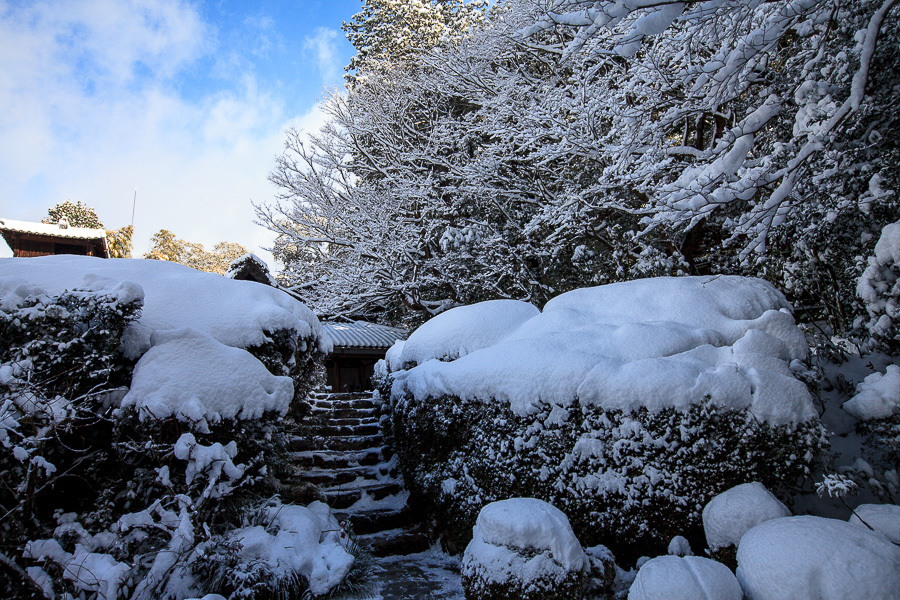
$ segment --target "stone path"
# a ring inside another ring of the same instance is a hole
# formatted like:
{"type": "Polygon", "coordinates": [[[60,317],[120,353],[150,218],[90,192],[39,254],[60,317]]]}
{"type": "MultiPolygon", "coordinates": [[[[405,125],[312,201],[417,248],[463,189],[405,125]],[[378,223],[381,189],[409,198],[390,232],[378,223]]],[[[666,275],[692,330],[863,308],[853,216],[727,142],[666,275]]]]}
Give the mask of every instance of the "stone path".
{"type": "Polygon", "coordinates": [[[436,550],[430,550],[416,554],[378,558],[373,570],[373,578],[377,583],[376,593],[371,596],[371,600],[464,600],[464,596],[459,573],[459,560],[436,550]]]}
{"type": "Polygon", "coordinates": [[[393,450],[384,443],[379,423],[380,407],[370,393],[340,394],[316,393],[310,397],[311,415],[304,423],[304,429],[293,439],[295,472],[292,479],[298,483],[304,482],[316,485],[340,521],[349,520],[358,543],[376,556],[421,551],[428,547],[428,540],[416,529],[416,525],[406,506],[408,493],[404,488],[393,450]]]}

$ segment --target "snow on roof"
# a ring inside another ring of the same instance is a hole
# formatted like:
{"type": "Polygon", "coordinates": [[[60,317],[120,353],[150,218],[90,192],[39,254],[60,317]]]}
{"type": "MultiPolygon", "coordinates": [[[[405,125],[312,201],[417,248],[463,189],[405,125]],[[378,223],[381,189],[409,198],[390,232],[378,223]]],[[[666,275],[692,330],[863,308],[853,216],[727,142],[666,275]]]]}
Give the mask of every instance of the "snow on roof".
{"type": "MultiPolygon", "coordinates": [[[[818,415],[806,385],[794,378],[788,363],[806,357],[808,350],[803,333],[795,324],[784,296],[764,280],[731,276],[645,279],[576,290],[554,298],[535,316],[510,329],[481,348],[450,362],[430,360],[395,376],[395,393],[411,393],[419,399],[447,396],[509,403],[512,410],[521,416],[535,412],[542,405],[568,406],[577,399],[582,403],[629,412],[642,408],[654,411],[670,408],[685,410],[708,396],[715,405],[734,410],[748,409],[758,418],[773,424],[805,421],[818,415]]],[[[443,340],[417,339],[448,330],[434,325],[412,333],[401,353],[411,346],[441,348],[443,340]]],[[[491,302],[464,307],[473,320],[479,311],[495,312],[491,302]]],[[[456,321],[459,309],[452,309],[432,319],[456,321]]]]}
{"type": "Polygon", "coordinates": [[[0,218],[0,231],[5,231],[74,239],[84,239],[89,240],[102,239],[106,239],[106,233],[104,229],[99,229],[75,227],[70,226],[61,228],[60,224],[51,224],[31,222],[0,218]]]}
{"type": "Polygon", "coordinates": [[[330,339],[335,348],[360,348],[383,349],[389,348],[398,340],[404,339],[407,334],[401,329],[361,321],[353,322],[326,322],[322,324],[325,335],[330,339]]]}

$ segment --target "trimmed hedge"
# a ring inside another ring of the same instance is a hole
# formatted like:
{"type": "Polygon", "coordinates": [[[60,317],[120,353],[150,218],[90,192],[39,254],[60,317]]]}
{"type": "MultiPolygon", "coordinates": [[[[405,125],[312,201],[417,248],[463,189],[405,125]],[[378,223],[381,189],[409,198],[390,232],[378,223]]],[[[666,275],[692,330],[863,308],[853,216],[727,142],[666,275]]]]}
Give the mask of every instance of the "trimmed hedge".
{"type": "MultiPolygon", "coordinates": [[[[728,411],[716,407],[708,398],[684,413],[670,408],[653,414],[644,409],[630,415],[573,402],[565,420],[550,419],[551,406],[525,418],[515,415],[507,405],[444,397],[421,402],[408,395],[391,398],[391,419],[387,423],[413,503],[431,518],[452,551],[461,551],[471,538],[471,530],[481,508],[489,502],[514,497],[535,497],[551,503],[565,513],[583,546],[607,545],[620,560],[630,561],[642,555],[664,554],[669,540],[683,534],[702,547],[701,513],[704,505],[716,494],[745,481],[759,481],[772,490],[785,490],[807,475],[828,444],[824,429],[817,421],[796,425],[770,426],[744,411],[728,411]]],[[[382,394],[388,391],[389,379],[380,381],[382,394]]]]}

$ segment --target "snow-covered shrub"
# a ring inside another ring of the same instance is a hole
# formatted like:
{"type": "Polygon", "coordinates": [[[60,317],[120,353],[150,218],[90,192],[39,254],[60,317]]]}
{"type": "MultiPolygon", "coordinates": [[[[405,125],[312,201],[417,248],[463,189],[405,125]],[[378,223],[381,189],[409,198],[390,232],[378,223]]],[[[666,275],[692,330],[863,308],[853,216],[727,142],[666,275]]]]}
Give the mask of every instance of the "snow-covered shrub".
{"type": "Polygon", "coordinates": [[[628,600],[741,600],[743,596],[740,585],[732,572],[724,565],[707,558],[692,556],[659,556],[648,561],[641,566],[629,591],[628,600]]]}
{"type": "Polygon", "coordinates": [[[900,506],[892,504],[863,504],[856,507],[849,520],[850,523],[869,528],[882,534],[894,544],[900,545],[900,506]]]}
{"type": "MultiPolygon", "coordinates": [[[[3,533],[0,585],[28,597],[36,587],[49,596],[66,593],[85,598],[180,598],[193,595],[207,582],[200,558],[205,548],[242,526],[247,508],[278,492],[277,476],[287,454],[287,415],[295,398],[317,383],[312,377],[326,348],[317,319],[303,306],[280,291],[249,282],[234,281],[163,261],[103,260],[80,256],[0,260],[0,467],[4,481],[0,501],[7,511],[0,523],[3,533]]],[[[324,538],[294,549],[298,561],[322,556],[324,538]]],[[[294,573],[303,590],[313,586],[313,573],[300,569],[294,573]]],[[[242,590],[243,598],[262,597],[267,589],[242,590]]],[[[321,517],[323,530],[331,526],[328,517],[321,517]]]]}
{"type": "Polygon", "coordinates": [[[735,486],[714,497],[704,508],[702,514],[703,527],[708,546],[714,557],[730,566],[735,566],[736,551],[741,537],[751,528],[767,520],[792,515],[787,507],[782,503],[758,481],[735,486]]]}
{"type": "Polygon", "coordinates": [[[202,587],[206,593],[220,593],[233,600],[244,598],[300,598],[306,590],[317,597],[337,587],[347,575],[353,563],[353,556],[345,549],[340,537],[340,526],[332,515],[328,506],[320,502],[314,502],[307,507],[286,505],[277,500],[270,500],[259,509],[251,512],[239,528],[214,538],[203,548],[194,570],[204,575],[202,587]]]}
{"type": "Polygon", "coordinates": [[[567,518],[560,510],[545,502],[532,498],[513,498],[488,504],[479,512],[471,541],[466,548],[462,566],[463,586],[467,600],[577,600],[582,597],[590,569],[589,561],[573,532],[567,518]]]}
{"type": "MultiPolygon", "coordinates": [[[[518,496],[538,497],[564,510],[583,544],[605,544],[624,560],[661,553],[676,534],[700,540],[700,510],[713,496],[750,478],[778,490],[808,474],[825,441],[809,391],[791,373],[807,353],[803,334],[795,327],[784,298],[765,281],[732,277],[647,279],[573,291],[552,299],[538,316],[527,318],[491,343],[464,353],[458,341],[418,340],[419,331],[413,333],[390,363],[412,368],[392,373],[392,424],[401,466],[414,499],[437,519],[452,546],[462,549],[481,506],[493,501],[518,496]],[[409,361],[406,349],[427,347],[433,350],[409,361]],[[426,360],[459,354],[455,361],[426,360]]],[[[453,309],[433,319],[456,321],[456,336],[468,327],[453,309]]]]}
{"type": "Polygon", "coordinates": [[[864,304],[869,317],[868,321],[860,319],[857,325],[862,327],[869,338],[868,348],[879,347],[886,350],[893,351],[900,349],[900,329],[895,323],[900,311],[900,222],[887,224],[883,229],[874,250],[874,255],[870,256],[865,269],[857,284],[857,294],[864,304]]]}
{"type": "Polygon", "coordinates": [[[867,438],[868,451],[865,466],[857,478],[870,487],[875,494],[888,501],[900,500],[900,481],[897,476],[900,471],[900,365],[891,364],[886,366],[884,373],[874,372],[857,385],[855,396],[843,404],[843,409],[858,419],[856,429],[867,438]]]}
{"type": "Polygon", "coordinates": [[[863,527],[842,521],[811,516],[797,516],[769,520],[751,529],[742,538],[738,552],[737,577],[747,598],[751,600],[844,600],[848,598],[865,598],[869,600],[894,600],[900,587],[900,548],[882,536],[863,527]]]}

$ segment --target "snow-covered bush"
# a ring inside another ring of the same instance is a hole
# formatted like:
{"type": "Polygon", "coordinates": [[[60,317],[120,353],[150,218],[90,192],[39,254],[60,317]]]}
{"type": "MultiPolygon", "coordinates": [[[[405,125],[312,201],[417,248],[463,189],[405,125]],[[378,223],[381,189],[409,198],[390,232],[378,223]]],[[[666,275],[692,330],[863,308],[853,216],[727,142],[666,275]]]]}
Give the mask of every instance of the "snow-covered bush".
{"type": "Polygon", "coordinates": [[[545,502],[532,498],[513,498],[488,504],[479,513],[471,541],[466,548],[462,568],[463,586],[467,600],[577,600],[582,597],[590,569],[589,560],[575,536],[566,517],[560,510],[545,502]]]}
{"type": "Polygon", "coordinates": [[[641,567],[629,591],[628,600],[741,600],[743,596],[740,585],[732,572],[724,565],[707,558],[692,556],[659,556],[648,561],[641,567]]]}
{"type": "Polygon", "coordinates": [[[894,600],[900,587],[900,548],[882,536],[863,527],[842,521],[811,516],[797,516],[769,520],[751,529],[742,538],[738,552],[737,576],[746,597],[752,600],[843,600],[849,598],[865,598],[869,600],[894,600]]]}
{"type": "MultiPolygon", "coordinates": [[[[464,354],[458,341],[418,340],[419,331],[413,333],[390,363],[410,367],[406,349],[419,348],[417,366],[392,373],[392,427],[405,479],[416,500],[435,517],[452,545],[462,549],[480,508],[490,502],[515,496],[539,497],[566,512],[580,540],[587,545],[603,543],[624,559],[661,553],[676,534],[700,539],[700,509],[715,495],[750,478],[774,489],[790,486],[807,473],[825,442],[809,392],[790,370],[807,354],[803,335],[795,326],[782,296],[764,281],[732,277],[647,279],[573,291],[551,300],[539,315],[525,319],[488,344],[464,354]],[[460,354],[454,361],[427,360],[426,346],[433,359],[460,354]]],[[[432,320],[456,320],[455,332],[466,331],[468,317],[480,304],[458,314],[454,308],[432,320]]]]}
{"type": "Polygon", "coordinates": [[[883,228],[879,239],[875,246],[874,254],[868,258],[867,265],[857,284],[857,294],[864,304],[869,317],[868,321],[860,319],[857,325],[862,326],[869,338],[868,347],[879,347],[895,351],[900,349],[900,327],[895,323],[900,311],[900,222],[888,224],[883,228]]]}
{"type": "Polygon", "coordinates": [[[869,375],[857,386],[855,395],[843,405],[843,409],[858,419],[857,430],[867,438],[866,469],[857,477],[870,486],[875,494],[888,501],[897,501],[900,497],[900,422],[900,365],[892,364],[886,366],[884,373],[876,372],[869,375]]]}
{"type": "MultiPolygon", "coordinates": [[[[0,260],[0,471],[5,485],[0,490],[2,545],[0,585],[28,597],[36,589],[49,597],[65,593],[86,598],[187,598],[208,583],[200,556],[240,526],[247,508],[278,492],[278,471],[285,462],[290,405],[310,388],[326,347],[318,321],[306,308],[282,292],[253,283],[234,281],[163,261],[103,260],[81,256],[0,260]]],[[[295,548],[298,561],[321,556],[326,538],[295,548]]],[[[294,593],[313,587],[311,571],[296,570],[294,593]]],[[[260,597],[264,589],[231,586],[237,597],[260,597]]],[[[322,531],[332,525],[322,516],[322,531]]]]}
{"type": "Polygon", "coordinates": [[[739,485],[727,490],[716,496],[704,507],[702,514],[703,526],[707,544],[714,557],[730,566],[734,566],[736,551],[741,538],[749,529],[767,520],[792,515],[787,507],[782,503],[758,481],[739,485]]]}
{"type": "Polygon", "coordinates": [[[894,544],[900,545],[900,506],[892,504],[863,504],[856,507],[848,522],[869,528],[882,534],[894,544]]]}

